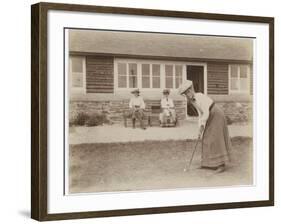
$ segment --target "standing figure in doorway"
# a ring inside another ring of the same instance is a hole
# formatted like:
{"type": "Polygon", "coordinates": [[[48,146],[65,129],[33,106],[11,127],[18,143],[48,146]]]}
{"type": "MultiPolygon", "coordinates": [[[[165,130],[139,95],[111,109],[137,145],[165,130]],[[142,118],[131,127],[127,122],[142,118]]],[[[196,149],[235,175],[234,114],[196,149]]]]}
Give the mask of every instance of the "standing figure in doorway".
{"type": "Polygon", "coordinates": [[[195,93],[194,90],[192,81],[186,80],[179,88],[179,94],[185,96],[190,104],[195,107],[198,112],[199,116],[198,124],[199,128],[198,138],[202,138],[202,153],[201,168],[206,168],[216,170],[216,172],[224,172],[226,163],[229,159],[231,144],[226,120],[223,111],[215,104],[213,100],[206,95],[199,93],[195,93]]]}

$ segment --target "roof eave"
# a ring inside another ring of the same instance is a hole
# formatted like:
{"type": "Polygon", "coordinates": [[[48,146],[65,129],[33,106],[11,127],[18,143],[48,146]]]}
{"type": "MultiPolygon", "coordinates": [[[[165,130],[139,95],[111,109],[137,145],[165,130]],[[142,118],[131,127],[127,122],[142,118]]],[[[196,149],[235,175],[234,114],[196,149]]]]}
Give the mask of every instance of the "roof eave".
{"type": "Polygon", "coordinates": [[[199,62],[222,62],[235,63],[252,64],[254,60],[245,59],[241,59],[213,58],[206,58],[186,57],[181,57],[165,56],[145,55],[122,54],[110,53],[87,52],[75,51],[71,51],[70,50],[69,55],[74,56],[91,56],[110,57],[119,58],[140,59],[157,60],[178,61],[199,62]]]}

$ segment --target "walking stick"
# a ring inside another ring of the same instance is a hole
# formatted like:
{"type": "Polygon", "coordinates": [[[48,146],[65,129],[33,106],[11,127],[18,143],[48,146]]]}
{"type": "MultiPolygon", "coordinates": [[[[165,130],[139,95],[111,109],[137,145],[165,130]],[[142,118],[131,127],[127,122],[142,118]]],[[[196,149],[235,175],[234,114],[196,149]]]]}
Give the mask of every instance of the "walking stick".
{"type": "Polygon", "coordinates": [[[186,163],[184,170],[184,172],[189,171],[192,163],[192,161],[196,151],[198,143],[199,143],[200,137],[198,137],[196,142],[195,147],[192,153],[191,159],[190,159],[189,163],[186,163]]]}

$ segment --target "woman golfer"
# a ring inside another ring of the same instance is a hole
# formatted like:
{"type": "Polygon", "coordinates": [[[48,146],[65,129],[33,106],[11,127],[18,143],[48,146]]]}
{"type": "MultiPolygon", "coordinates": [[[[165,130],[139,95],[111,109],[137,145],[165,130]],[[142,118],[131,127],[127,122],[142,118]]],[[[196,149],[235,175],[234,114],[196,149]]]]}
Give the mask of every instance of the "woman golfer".
{"type": "Polygon", "coordinates": [[[231,146],[226,120],[223,112],[214,102],[211,98],[201,93],[195,93],[194,90],[192,81],[186,80],[179,88],[179,94],[185,96],[188,102],[195,107],[198,112],[199,116],[198,124],[199,128],[198,138],[202,138],[202,153],[201,168],[205,168],[215,170],[219,173],[225,171],[225,165],[229,158],[229,153],[231,146]]]}

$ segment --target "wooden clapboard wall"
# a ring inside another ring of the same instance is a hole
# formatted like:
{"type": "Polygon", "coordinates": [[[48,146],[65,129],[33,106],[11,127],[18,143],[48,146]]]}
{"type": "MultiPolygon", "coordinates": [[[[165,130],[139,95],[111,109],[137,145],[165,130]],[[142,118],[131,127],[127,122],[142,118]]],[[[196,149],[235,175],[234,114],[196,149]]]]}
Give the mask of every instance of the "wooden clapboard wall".
{"type": "MultiPolygon", "coordinates": [[[[87,93],[114,93],[114,58],[111,56],[86,56],[86,85],[87,93]]],[[[207,94],[223,95],[227,95],[229,93],[228,88],[228,82],[229,78],[228,69],[229,63],[225,62],[208,62],[207,67],[207,94]]],[[[250,93],[253,94],[253,70],[251,65],[250,68],[250,93]]]]}
{"type": "Polygon", "coordinates": [[[87,93],[113,93],[114,91],[114,76],[113,57],[97,56],[87,56],[86,59],[86,87],[87,93]]]}
{"type": "Polygon", "coordinates": [[[224,95],[228,94],[228,63],[212,63],[212,62],[207,64],[207,93],[210,94],[219,94],[217,95],[226,94],[224,95]]]}
{"type": "MultiPolygon", "coordinates": [[[[228,84],[229,80],[229,76],[228,71],[229,67],[229,63],[225,62],[218,63],[208,62],[207,67],[207,82],[208,94],[227,95],[229,92],[229,88],[228,84]]],[[[253,68],[251,64],[250,66],[250,93],[252,96],[253,92],[253,68]]]]}

